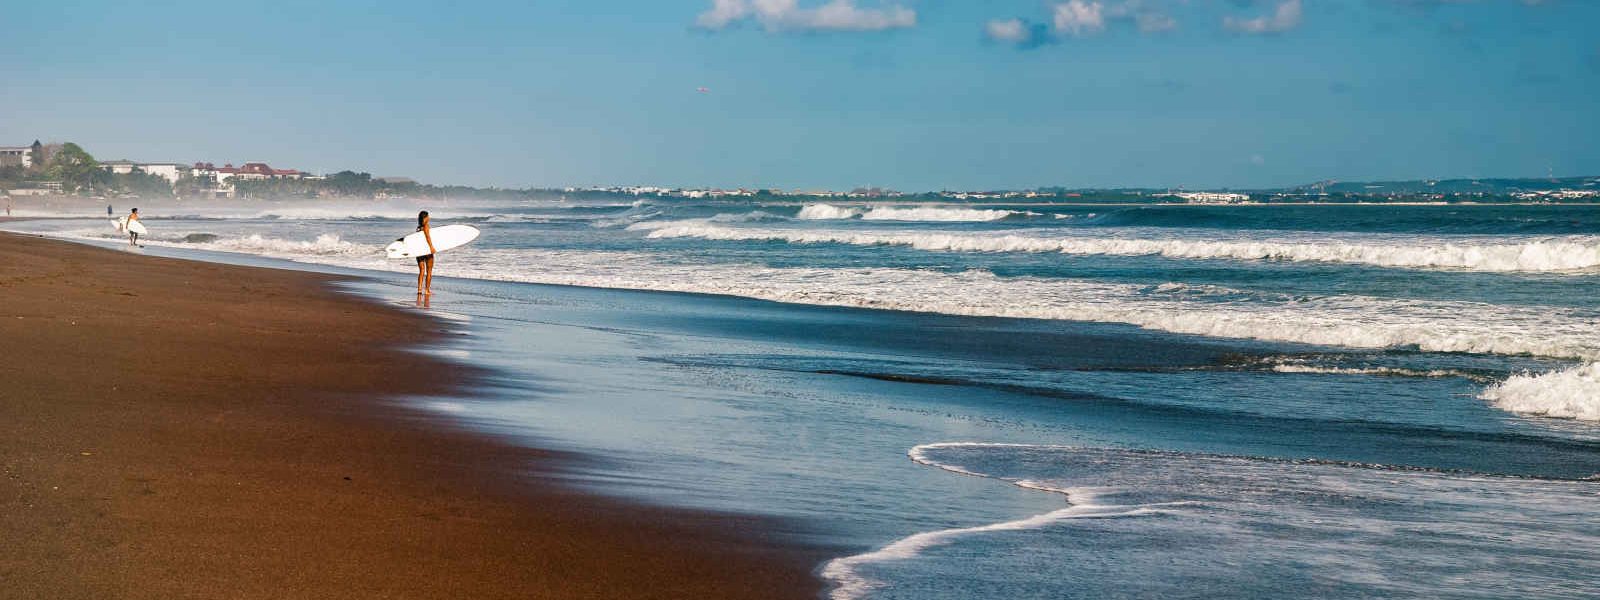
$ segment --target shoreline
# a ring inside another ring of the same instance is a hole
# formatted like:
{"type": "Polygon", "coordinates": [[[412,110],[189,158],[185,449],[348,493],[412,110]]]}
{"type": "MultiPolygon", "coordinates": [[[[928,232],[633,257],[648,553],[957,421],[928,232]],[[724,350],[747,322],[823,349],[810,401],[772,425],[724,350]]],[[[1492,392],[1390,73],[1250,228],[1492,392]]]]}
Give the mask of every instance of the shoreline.
{"type": "Polygon", "coordinates": [[[816,598],[824,585],[813,573],[831,553],[791,541],[784,522],[648,505],[576,491],[546,476],[583,459],[563,452],[512,445],[393,401],[401,396],[451,393],[479,376],[473,367],[449,364],[399,347],[438,342],[440,325],[426,317],[331,290],[335,276],[133,255],[77,243],[0,232],[0,335],[7,339],[0,361],[10,380],[0,396],[0,537],[19,541],[0,554],[1,597],[623,597],[816,598]]]}

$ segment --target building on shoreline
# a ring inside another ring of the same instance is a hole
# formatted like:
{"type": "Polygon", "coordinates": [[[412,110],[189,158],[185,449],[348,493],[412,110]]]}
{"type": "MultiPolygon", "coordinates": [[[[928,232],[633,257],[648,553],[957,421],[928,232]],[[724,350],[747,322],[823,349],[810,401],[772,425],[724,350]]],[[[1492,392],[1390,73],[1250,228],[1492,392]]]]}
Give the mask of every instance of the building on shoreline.
{"type": "Polygon", "coordinates": [[[1173,192],[1165,195],[1181,199],[1188,203],[1197,204],[1233,204],[1249,202],[1251,198],[1248,194],[1219,192],[1173,192]]]}
{"type": "Polygon", "coordinates": [[[18,147],[0,147],[0,167],[15,166],[20,166],[26,168],[31,168],[33,164],[32,156],[33,154],[32,147],[28,146],[22,146],[18,147]]]}
{"type": "MultiPolygon", "coordinates": [[[[263,162],[248,162],[239,167],[234,167],[231,163],[219,168],[215,168],[219,183],[236,177],[246,180],[279,179],[299,179],[304,177],[305,173],[292,169],[276,169],[263,162]]],[[[211,167],[211,163],[206,163],[207,167],[211,167]]]]}
{"type": "Polygon", "coordinates": [[[30,146],[0,146],[0,167],[20,166],[26,169],[42,169],[50,160],[54,153],[61,148],[61,144],[43,144],[36,139],[30,146]]]}
{"type": "Polygon", "coordinates": [[[191,167],[181,163],[141,163],[124,160],[108,161],[100,163],[102,168],[114,174],[144,173],[159,176],[174,185],[182,178],[190,175],[191,167]]]}
{"type": "Polygon", "coordinates": [[[273,179],[301,179],[311,177],[307,173],[293,169],[276,169],[263,162],[248,162],[237,168],[229,162],[220,168],[209,162],[195,162],[188,170],[188,176],[205,185],[205,193],[214,196],[234,198],[236,193],[232,180],[237,179],[241,181],[273,179]]]}

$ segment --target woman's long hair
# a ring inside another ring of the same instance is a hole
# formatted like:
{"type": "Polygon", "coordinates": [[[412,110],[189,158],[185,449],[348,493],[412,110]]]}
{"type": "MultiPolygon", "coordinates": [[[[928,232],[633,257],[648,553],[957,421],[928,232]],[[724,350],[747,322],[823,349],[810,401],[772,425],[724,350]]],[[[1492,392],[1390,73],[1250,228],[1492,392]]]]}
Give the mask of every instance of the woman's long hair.
{"type": "Polygon", "coordinates": [[[418,220],[418,228],[423,227],[425,221],[429,215],[428,211],[419,211],[418,220]]]}

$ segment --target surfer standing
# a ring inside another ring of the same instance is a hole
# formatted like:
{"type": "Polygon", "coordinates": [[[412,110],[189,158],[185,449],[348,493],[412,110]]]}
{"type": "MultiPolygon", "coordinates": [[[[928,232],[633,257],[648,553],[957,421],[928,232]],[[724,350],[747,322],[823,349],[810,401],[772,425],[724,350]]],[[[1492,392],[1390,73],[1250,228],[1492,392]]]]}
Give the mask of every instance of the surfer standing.
{"type": "Polygon", "coordinates": [[[126,222],[123,227],[128,233],[130,237],[130,245],[137,246],[137,239],[139,234],[133,229],[132,224],[139,220],[138,212],[138,208],[132,208],[130,215],[126,218],[126,222]]]}
{"type": "Polygon", "coordinates": [[[435,251],[431,236],[429,222],[429,214],[426,210],[419,213],[417,231],[422,232],[429,248],[429,253],[416,258],[419,271],[418,280],[418,295],[431,295],[431,277],[434,264],[434,255],[435,251]]]}

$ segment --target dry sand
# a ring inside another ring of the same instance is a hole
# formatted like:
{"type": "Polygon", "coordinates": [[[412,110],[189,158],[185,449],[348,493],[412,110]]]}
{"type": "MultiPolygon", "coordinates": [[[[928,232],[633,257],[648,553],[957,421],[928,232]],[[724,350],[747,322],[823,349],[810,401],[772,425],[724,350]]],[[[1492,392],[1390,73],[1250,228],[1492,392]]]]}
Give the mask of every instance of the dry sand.
{"type": "Polygon", "coordinates": [[[545,474],[581,459],[500,442],[454,428],[389,400],[401,393],[443,392],[472,379],[476,373],[393,348],[438,339],[438,325],[427,318],[336,293],[324,275],[164,259],[24,236],[0,233],[0,598],[813,598],[820,590],[812,571],[822,552],[782,541],[777,522],[631,504],[572,491],[545,474]]]}

